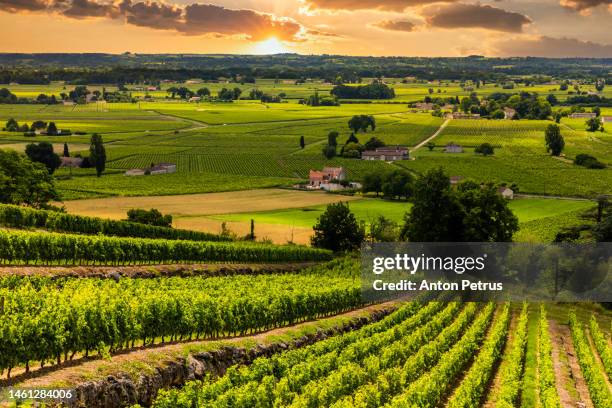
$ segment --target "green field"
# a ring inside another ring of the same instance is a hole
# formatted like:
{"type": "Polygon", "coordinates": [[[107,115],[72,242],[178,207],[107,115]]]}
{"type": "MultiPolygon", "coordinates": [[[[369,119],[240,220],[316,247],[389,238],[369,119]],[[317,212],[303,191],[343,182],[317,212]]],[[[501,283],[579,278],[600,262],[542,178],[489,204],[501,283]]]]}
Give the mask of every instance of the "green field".
{"type": "MultiPolygon", "coordinates": [[[[566,217],[572,221],[576,220],[575,213],[593,207],[593,203],[589,201],[525,198],[510,201],[509,206],[518,219],[522,229],[516,234],[527,241],[534,235],[543,234],[541,224],[552,219],[562,219],[566,217]]],[[[298,227],[311,228],[316,222],[318,218],[325,210],[326,205],[258,212],[251,212],[231,214],[223,214],[207,217],[216,220],[234,222],[248,223],[252,218],[257,224],[271,224],[276,225],[279,231],[279,236],[286,232],[289,227],[298,227]]],[[[358,220],[368,224],[381,215],[394,221],[401,225],[405,214],[411,207],[411,203],[376,199],[362,199],[349,202],[349,207],[358,220]]],[[[557,230],[558,223],[554,223],[549,229],[553,235],[552,239],[557,230]]]]}
{"type": "MultiPolygon", "coordinates": [[[[0,123],[14,117],[19,123],[30,123],[36,120],[53,121],[61,128],[85,135],[24,137],[22,133],[0,131],[0,146],[23,151],[25,143],[49,141],[58,147],[67,142],[72,154],[85,153],[91,133],[102,133],[107,149],[107,174],[98,180],[87,170],[60,171],[59,188],[64,199],[117,195],[159,195],[206,192],[290,185],[305,179],[309,171],[327,166],[344,166],[350,179],[359,181],[367,171],[403,168],[419,173],[441,165],[450,174],[478,180],[515,183],[523,193],[592,197],[598,194],[612,192],[612,169],[590,170],[574,165],[570,162],[579,152],[591,154],[608,165],[612,165],[612,136],[609,131],[590,133],[584,130],[584,121],[563,118],[562,130],[566,143],[565,158],[551,158],[544,150],[543,131],[550,121],[454,120],[433,140],[437,148],[431,151],[424,147],[410,154],[417,159],[393,164],[338,158],[326,160],[321,153],[330,131],[339,131],[339,145],[344,144],[350,133],[347,122],[353,115],[368,114],[376,118],[376,130],[356,135],[363,144],[373,135],[392,145],[415,146],[435,133],[445,120],[408,108],[407,102],[422,99],[432,87],[436,96],[463,96],[470,93],[460,88],[459,82],[405,83],[390,79],[397,95],[393,103],[374,101],[346,104],[336,107],[310,107],[296,103],[297,99],[310,95],[316,89],[323,95],[332,85],[313,82],[297,85],[288,80],[261,80],[256,85],[215,83],[187,84],[193,90],[206,86],[214,92],[223,87],[239,86],[247,93],[254,86],[273,94],[284,92],[288,98],[283,103],[269,104],[245,100],[228,103],[190,103],[168,99],[165,89],[178,84],[164,83],[161,91],[152,92],[153,102],[121,103],[96,103],[72,106],[16,105],[0,105],[0,123]],[[142,168],[161,161],[177,163],[177,174],[147,178],[125,178],[119,173],[132,168],[142,168]],[[484,141],[495,145],[496,153],[491,158],[473,154],[473,148],[484,141]],[[443,146],[450,142],[461,144],[467,150],[461,154],[443,154],[443,146]],[[303,150],[298,144],[302,135],[307,143],[303,150]]],[[[48,86],[14,85],[8,87],[19,96],[65,92],[64,84],[54,83],[48,86]]],[[[552,84],[530,87],[519,87],[503,92],[536,91],[543,94],[553,89],[552,84]]],[[[492,83],[474,90],[481,96],[503,91],[492,83]]],[[[134,97],[145,93],[132,87],[134,97]]]]}

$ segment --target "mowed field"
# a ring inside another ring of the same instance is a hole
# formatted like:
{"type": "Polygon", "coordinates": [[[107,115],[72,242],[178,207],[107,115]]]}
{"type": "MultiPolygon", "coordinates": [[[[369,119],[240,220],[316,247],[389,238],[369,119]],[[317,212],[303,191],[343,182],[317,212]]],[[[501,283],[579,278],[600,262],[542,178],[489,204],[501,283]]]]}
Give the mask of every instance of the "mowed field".
{"type": "MultiPolygon", "coordinates": [[[[351,210],[359,221],[367,225],[380,216],[385,216],[401,225],[405,214],[412,206],[408,202],[332,194],[314,191],[309,192],[280,189],[261,189],[219,193],[148,197],[115,197],[69,201],[64,203],[68,212],[82,215],[97,216],[114,219],[123,219],[130,208],[156,208],[162,212],[173,215],[173,223],[175,227],[210,232],[220,232],[222,223],[231,230],[240,235],[246,235],[250,230],[251,219],[255,221],[255,231],[259,239],[268,239],[280,244],[290,242],[308,244],[313,232],[312,228],[329,203],[338,202],[347,202],[351,210]]],[[[564,216],[570,218],[577,212],[594,206],[591,201],[541,198],[529,198],[510,201],[510,207],[520,221],[522,227],[521,236],[526,240],[542,235],[540,223],[564,216]]]]}

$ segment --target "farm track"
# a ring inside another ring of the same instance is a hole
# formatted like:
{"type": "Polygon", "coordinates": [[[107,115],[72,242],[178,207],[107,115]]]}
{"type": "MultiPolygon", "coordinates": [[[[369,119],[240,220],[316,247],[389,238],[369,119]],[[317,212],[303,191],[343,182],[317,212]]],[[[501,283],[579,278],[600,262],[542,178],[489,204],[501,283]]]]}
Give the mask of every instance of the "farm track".
{"type": "Polygon", "coordinates": [[[552,344],[553,354],[553,360],[557,390],[562,408],[573,408],[579,406],[579,403],[583,403],[585,408],[594,408],[587,385],[583,376],[581,370],[573,345],[571,334],[568,326],[560,324],[554,320],[549,320],[549,327],[552,344]]]}
{"type": "MultiPolygon", "coordinates": [[[[283,337],[289,337],[300,346],[310,344],[305,338],[304,331],[322,332],[330,335],[356,329],[366,324],[371,323],[393,312],[397,308],[398,300],[367,306],[336,315],[261,332],[252,335],[222,338],[213,340],[197,340],[158,344],[153,346],[139,347],[116,354],[109,361],[98,356],[86,358],[82,357],[71,361],[31,372],[26,376],[23,371],[19,372],[11,379],[11,384],[21,387],[44,387],[59,384],[79,385],[87,381],[103,380],[112,375],[125,375],[126,366],[141,367],[148,366],[154,371],[170,364],[185,360],[185,355],[199,349],[207,351],[245,347],[252,349],[282,342],[280,349],[292,348],[283,337]],[[335,319],[342,319],[342,322],[334,322],[335,319]],[[300,339],[305,344],[299,344],[300,339]]],[[[8,385],[6,380],[1,380],[0,385],[4,386],[8,385]]],[[[142,374],[141,370],[137,369],[138,374],[142,374]]]]}
{"type": "Polygon", "coordinates": [[[446,119],[436,131],[434,134],[413,147],[412,151],[416,151],[417,150],[428,143],[434,139],[444,130],[451,120],[452,119],[446,119]]]}

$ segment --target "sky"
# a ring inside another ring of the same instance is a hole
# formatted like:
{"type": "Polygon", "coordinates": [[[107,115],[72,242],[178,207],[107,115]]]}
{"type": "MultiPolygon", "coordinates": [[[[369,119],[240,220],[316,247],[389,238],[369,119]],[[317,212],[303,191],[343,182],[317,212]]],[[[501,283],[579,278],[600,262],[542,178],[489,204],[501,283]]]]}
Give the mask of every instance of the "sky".
{"type": "Polygon", "coordinates": [[[0,52],[12,52],[197,53],[266,54],[281,53],[393,56],[462,56],[475,54],[493,56],[602,57],[612,57],[612,0],[344,0],[0,0],[0,52]]]}

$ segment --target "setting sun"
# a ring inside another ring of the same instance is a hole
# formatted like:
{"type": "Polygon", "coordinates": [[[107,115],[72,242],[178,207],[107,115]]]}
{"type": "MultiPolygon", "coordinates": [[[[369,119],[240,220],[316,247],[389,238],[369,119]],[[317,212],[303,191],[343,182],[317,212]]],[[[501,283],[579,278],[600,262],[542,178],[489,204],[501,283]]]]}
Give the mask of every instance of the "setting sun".
{"type": "Polygon", "coordinates": [[[284,44],[275,37],[272,37],[266,40],[258,42],[257,44],[253,46],[252,51],[255,54],[275,54],[291,52],[284,44]]]}

